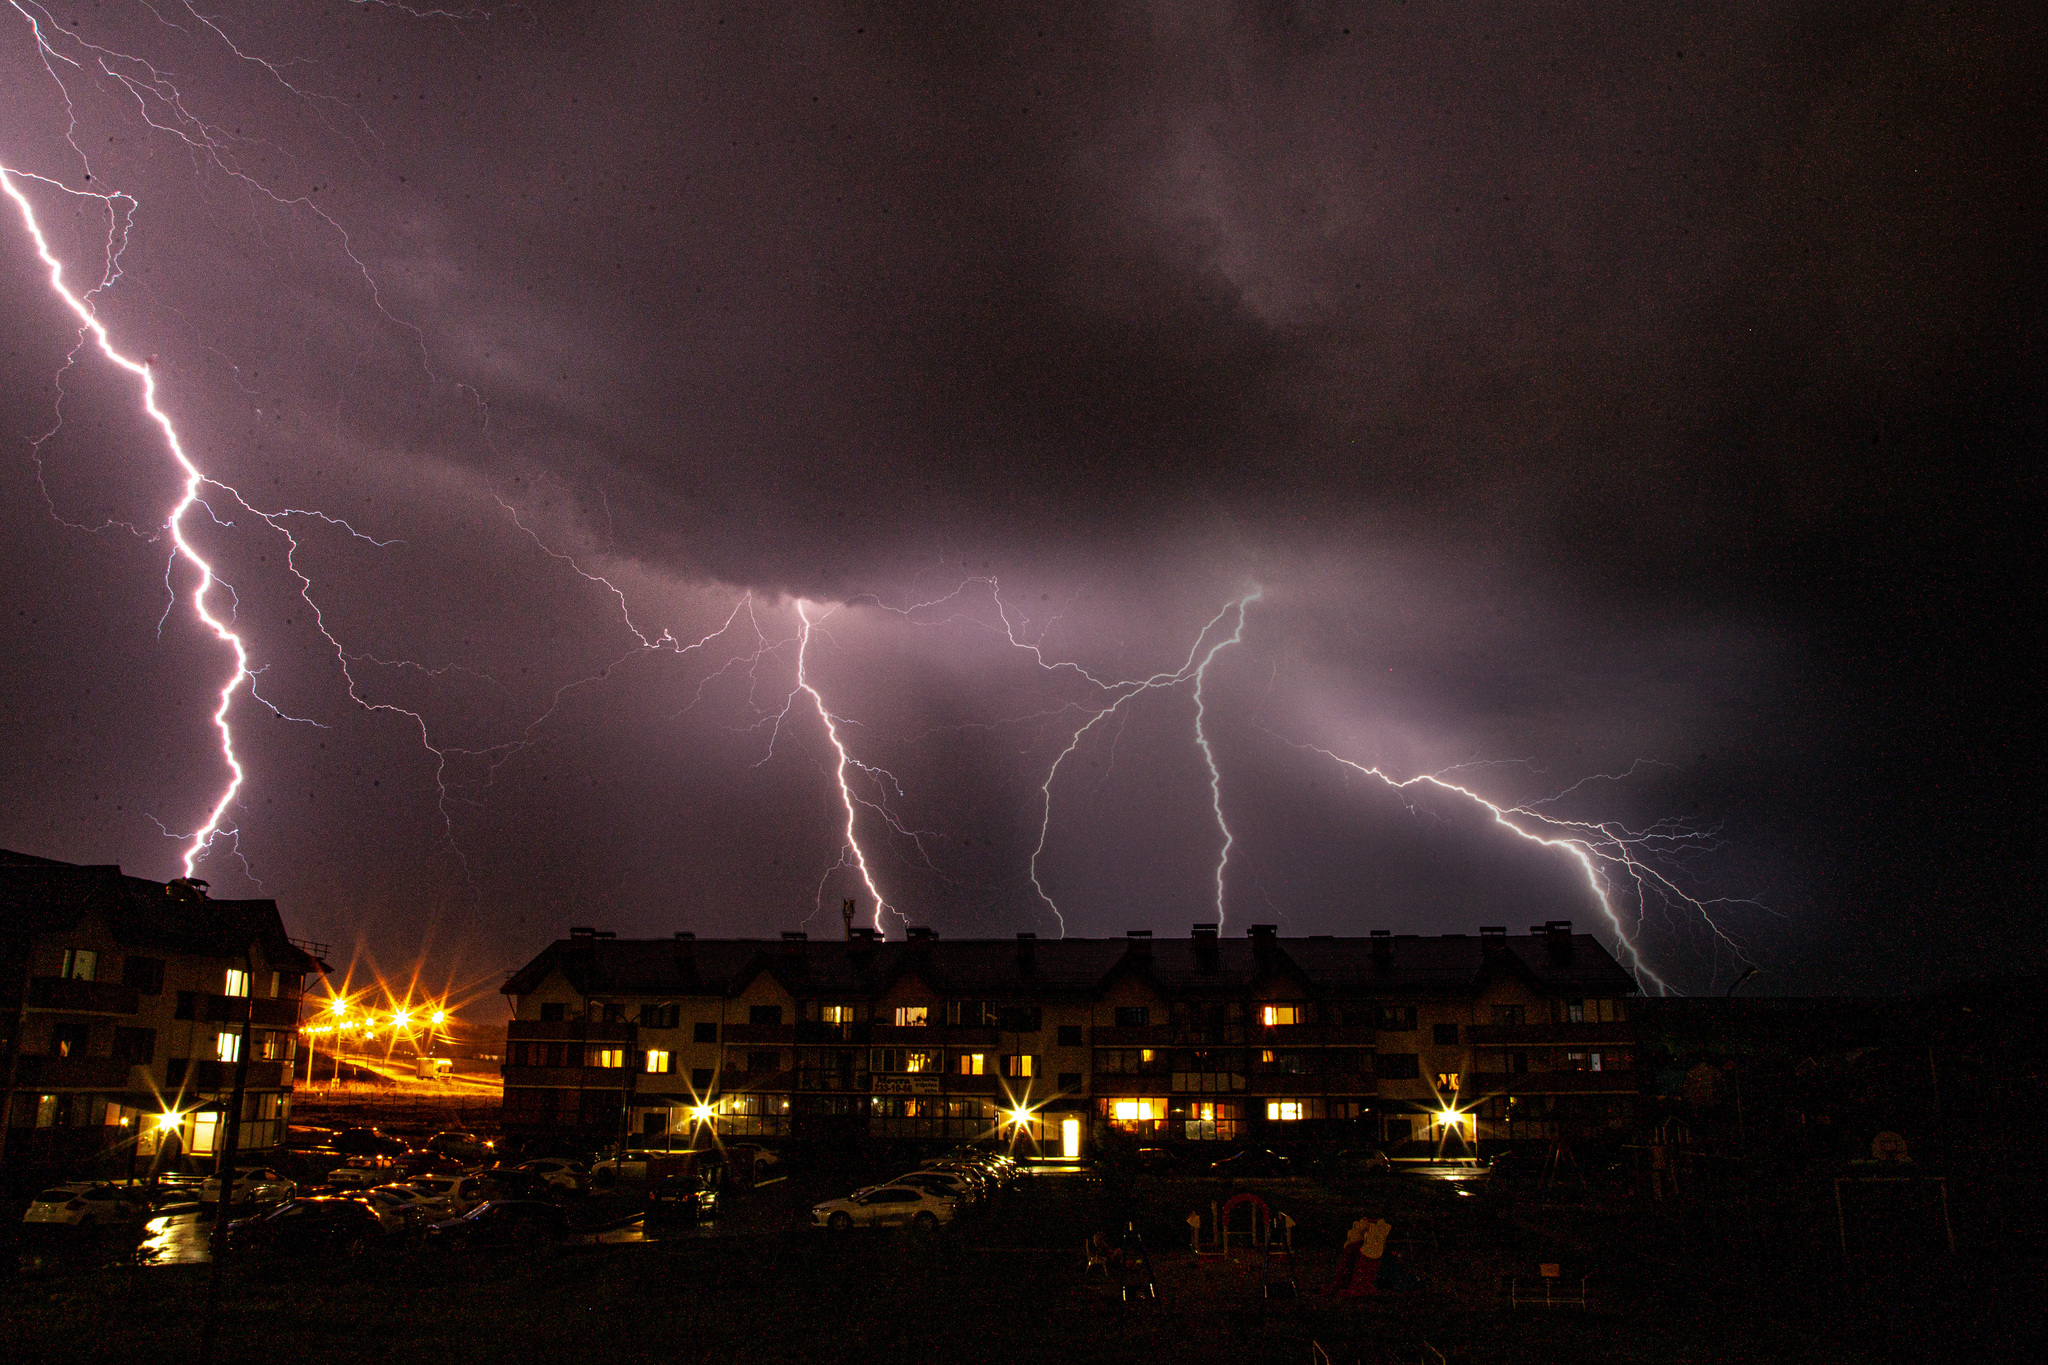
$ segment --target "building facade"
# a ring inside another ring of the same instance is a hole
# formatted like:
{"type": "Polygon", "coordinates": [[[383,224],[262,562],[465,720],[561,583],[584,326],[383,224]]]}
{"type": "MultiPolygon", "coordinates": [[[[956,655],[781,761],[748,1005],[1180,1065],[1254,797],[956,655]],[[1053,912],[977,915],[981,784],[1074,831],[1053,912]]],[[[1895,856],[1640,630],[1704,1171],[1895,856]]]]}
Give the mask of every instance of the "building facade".
{"type": "Polygon", "coordinates": [[[973,1139],[1017,1135],[1049,1154],[1078,1155],[1090,1134],[1113,1128],[1151,1142],[1283,1141],[1293,1136],[1387,1143],[1557,1138],[1624,1123],[1637,1088],[1628,1012],[1636,983],[1594,939],[1556,921],[1521,936],[1487,928],[1478,935],[1280,938],[1271,925],[1228,940],[1206,924],[1182,938],[942,940],[928,929],[891,943],[856,929],[848,941],[764,940],[627,940],[585,929],[549,946],[502,987],[513,1003],[504,1071],[506,1129],[669,1141],[710,1127],[722,1137],[973,1139]]]}
{"type": "Polygon", "coordinates": [[[274,900],[216,901],[192,880],[159,883],[124,875],[117,866],[80,866],[0,850],[0,1083],[4,1083],[4,1161],[15,1167],[148,1162],[162,1155],[210,1156],[220,1140],[246,1030],[248,1054],[238,1148],[256,1155],[282,1145],[288,1119],[301,998],[307,974],[323,970],[317,956],[288,940],[274,900]]]}

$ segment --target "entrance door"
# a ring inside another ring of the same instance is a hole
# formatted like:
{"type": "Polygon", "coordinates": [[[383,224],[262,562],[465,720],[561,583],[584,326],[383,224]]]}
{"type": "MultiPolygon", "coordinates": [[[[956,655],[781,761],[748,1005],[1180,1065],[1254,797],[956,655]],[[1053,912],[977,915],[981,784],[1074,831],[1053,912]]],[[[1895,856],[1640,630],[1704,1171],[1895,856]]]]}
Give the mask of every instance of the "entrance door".
{"type": "Polygon", "coordinates": [[[1080,1155],[1081,1135],[1081,1124],[1079,1118],[1064,1118],[1061,1125],[1062,1155],[1066,1160],[1078,1159],[1080,1155]]]}

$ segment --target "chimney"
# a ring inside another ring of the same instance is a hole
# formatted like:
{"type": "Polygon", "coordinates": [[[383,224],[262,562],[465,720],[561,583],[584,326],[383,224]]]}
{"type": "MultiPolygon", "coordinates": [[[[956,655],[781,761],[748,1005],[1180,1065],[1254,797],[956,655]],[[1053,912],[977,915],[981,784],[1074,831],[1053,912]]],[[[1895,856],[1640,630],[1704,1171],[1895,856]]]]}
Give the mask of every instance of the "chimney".
{"type": "Polygon", "coordinates": [[[807,934],[800,931],[783,931],[781,935],[782,953],[786,956],[801,958],[807,953],[807,934]]]}
{"type": "Polygon", "coordinates": [[[596,935],[596,929],[589,927],[571,927],[570,932],[571,939],[593,939],[596,935]]]}
{"type": "Polygon", "coordinates": [[[1370,930],[1371,955],[1374,961],[1381,966],[1391,966],[1393,959],[1393,937],[1390,930],[1382,929],[1370,930]]]}
{"type": "Polygon", "coordinates": [[[858,944],[871,945],[877,941],[879,937],[878,931],[871,927],[855,927],[850,930],[849,940],[858,944]]]}
{"type": "Polygon", "coordinates": [[[1252,941],[1255,962],[1262,966],[1271,961],[1277,948],[1277,925],[1256,925],[1249,926],[1248,935],[1252,941]]]}
{"type": "Polygon", "coordinates": [[[1191,926],[1191,936],[1198,969],[1206,973],[1213,973],[1219,969],[1219,926],[1213,923],[1198,923],[1191,926]]]}
{"type": "Polygon", "coordinates": [[[906,928],[906,937],[909,942],[928,946],[932,943],[937,941],[939,935],[936,929],[926,926],[912,926],[906,928]]]}
{"type": "Polygon", "coordinates": [[[1506,951],[1507,930],[1505,926],[1481,926],[1480,933],[1483,954],[1488,957],[1498,956],[1506,951]]]}
{"type": "Polygon", "coordinates": [[[1017,943],[1016,950],[1018,969],[1021,976],[1031,976],[1035,974],[1035,951],[1037,937],[1035,933],[1021,932],[1016,934],[1017,943]]]}
{"type": "Polygon", "coordinates": [[[1150,961],[1153,935],[1151,930],[1134,930],[1127,930],[1127,955],[1134,959],[1150,961]]]}
{"type": "Polygon", "coordinates": [[[1546,922],[1542,930],[1547,949],[1553,960],[1561,962],[1570,962],[1573,952],[1572,920],[1553,920],[1546,922]]]}
{"type": "Polygon", "coordinates": [[[687,981],[694,981],[696,974],[696,967],[694,955],[695,934],[689,931],[678,931],[673,936],[673,963],[678,976],[687,981]]]}

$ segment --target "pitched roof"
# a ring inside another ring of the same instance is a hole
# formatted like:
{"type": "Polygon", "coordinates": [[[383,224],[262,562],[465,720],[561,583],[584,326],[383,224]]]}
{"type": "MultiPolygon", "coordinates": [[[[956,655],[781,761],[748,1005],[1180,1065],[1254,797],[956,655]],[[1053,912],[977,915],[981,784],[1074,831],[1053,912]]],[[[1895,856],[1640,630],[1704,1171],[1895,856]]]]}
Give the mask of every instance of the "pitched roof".
{"type": "Polygon", "coordinates": [[[1242,996],[1271,972],[1293,977],[1316,994],[1362,997],[1467,993],[1483,986],[1491,974],[1507,972],[1548,993],[1633,994],[1637,984],[1591,934],[1568,935],[1569,949],[1551,935],[1533,934],[1490,941],[1460,935],[1392,938],[1382,959],[1369,938],[1274,938],[1267,958],[1252,938],[1215,939],[1212,947],[1192,939],[1100,939],[849,942],[830,939],[797,943],[758,939],[631,940],[582,936],[553,942],[503,985],[506,995],[527,995],[554,969],[581,995],[732,995],[766,972],[798,996],[877,995],[907,974],[916,974],[941,996],[1034,999],[1093,996],[1117,973],[1133,971],[1170,998],[1242,996]]]}
{"type": "Polygon", "coordinates": [[[118,865],[76,865],[0,849],[0,937],[19,939],[69,930],[89,914],[98,916],[116,941],[127,947],[214,957],[238,957],[252,940],[260,945],[267,961],[282,968],[296,965],[301,972],[325,970],[322,963],[290,942],[274,899],[217,900],[201,895],[179,894],[180,886],[124,875],[118,865]]]}

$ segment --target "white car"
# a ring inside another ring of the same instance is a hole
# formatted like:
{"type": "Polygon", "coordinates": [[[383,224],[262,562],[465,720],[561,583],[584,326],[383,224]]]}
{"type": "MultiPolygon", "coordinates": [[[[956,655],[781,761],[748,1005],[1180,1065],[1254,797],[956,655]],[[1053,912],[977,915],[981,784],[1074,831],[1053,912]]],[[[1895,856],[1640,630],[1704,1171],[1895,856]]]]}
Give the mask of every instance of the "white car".
{"type": "Polygon", "coordinates": [[[546,1158],[523,1163],[514,1169],[539,1176],[551,1184],[574,1190],[582,1190],[588,1188],[588,1169],[580,1162],[556,1158],[546,1158]]]}
{"type": "Polygon", "coordinates": [[[437,1219],[455,1216],[458,1211],[454,1199],[462,1178],[442,1176],[421,1176],[397,1185],[379,1187],[385,1189],[411,1191],[419,1205],[437,1219]]]}
{"type": "MultiPolygon", "coordinates": [[[[297,1191],[295,1183],[267,1167],[237,1167],[230,1195],[230,1205],[277,1203],[293,1197],[297,1191]]],[[[204,1204],[216,1204],[220,1196],[220,1183],[218,1175],[210,1175],[201,1182],[197,1198],[204,1204]]]]}
{"type": "Polygon", "coordinates": [[[390,1182],[401,1173],[390,1157],[363,1155],[350,1158],[347,1163],[334,1168],[327,1173],[326,1184],[338,1190],[361,1191],[390,1182]]]}
{"type": "Polygon", "coordinates": [[[77,1182],[49,1188],[38,1193],[24,1214],[23,1223],[69,1224],[81,1227],[139,1221],[148,1217],[149,1204],[146,1190],[140,1186],[120,1186],[97,1182],[77,1182]]]}
{"type": "Polygon", "coordinates": [[[423,1200],[419,1193],[403,1185],[387,1185],[371,1189],[361,1196],[377,1215],[381,1225],[389,1232],[406,1232],[423,1229],[429,1222],[448,1216],[431,1201],[423,1200]]]}
{"type": "Polygon", "coordinates": [[[889,1183],[933,1190],[943,1197],[951,1198],[962,1204],[976,1203],[984,1194],[972,1181],[957,1173],[926,1169],[921,1169],[898,1177],[889,1183]]]}
{"type": "Polygon", "coordinates": [[[842,1231],[858,1226],[912,1226],[930,1228],[952,1222],[957,1202],[927,1189],[892,1184],[863,1190],[843,1199],[834,1200],[815,1206],[811,1212],[812,1225],[842,1231]]]}

